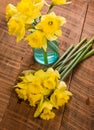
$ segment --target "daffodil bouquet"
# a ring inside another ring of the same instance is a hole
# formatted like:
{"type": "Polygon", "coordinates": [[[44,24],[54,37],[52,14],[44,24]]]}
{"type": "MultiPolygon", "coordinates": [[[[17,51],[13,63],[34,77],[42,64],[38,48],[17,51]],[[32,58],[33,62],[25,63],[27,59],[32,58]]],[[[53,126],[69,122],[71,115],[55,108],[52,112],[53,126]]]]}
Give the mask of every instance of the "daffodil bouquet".
{"type": "Polygon", "coordinates": [[[6,18],[8,22],[7,24],[8,26],[8,31],[10,35],[13,35],[17,37],[17,39],[16,41],[18,42],[22,39],[26,40],[31,47],[34,48],[43,48],[44,55],[44,59],[47,64],[47,57],[46,53],[48,44],[52,47],[55,52],[56,50],[56,53],[59,53],[58,45],[57,47],[53,42],[55,39],[56,41],[59,36],[62,36],[62,31],[61,27],[66,23],[66,19],[65,18],[61,16],[58,16],[54,13],[56,12],[51,12],[51,10],[54,6],[63,4],[67,4],[71,3],[66,1],[67,0],[51,0],[50,5],[44,0],[21,0],[20,3],[19,1],[15,7],[13,4],[8,4],[6,8],[6,18]],[[45,4],[48,8],[48,10],[45,15],[42,15],[41,11],[44,6],[45,4]],[[49,41],[51,42],[48,42],[49,41]]]}
{"type": "Polygon", "coordinates": [[[45,71],[41,69],[35,72],[31,70],[27,71],[24,71],[22,76],[19,77],[21,81],[15,86],[15,90],[19,98],[25,100],[23,101],[28,101],[29,105],[33,107],[37,107],[35,113],[34,112],[34,117],[39,117],[45,120],[47,120],[51,119],[55,117],[55,112],[54,114],[53,109],[58,109],[66,103],[68,103],[69,100],[72,95],[72,93],[67,90],[67,86],[64,81],[60,81],[60,75],[57,70],[54,70],[53,68],[49,68],[45,71]]]}

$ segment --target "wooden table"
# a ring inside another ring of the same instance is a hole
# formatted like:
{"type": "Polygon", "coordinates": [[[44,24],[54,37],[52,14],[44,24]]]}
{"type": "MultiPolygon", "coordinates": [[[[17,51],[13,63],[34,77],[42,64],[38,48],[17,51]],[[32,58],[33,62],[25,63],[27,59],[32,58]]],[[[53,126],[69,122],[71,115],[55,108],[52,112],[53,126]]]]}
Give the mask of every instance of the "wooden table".
{"type": "MultiPolygon", "coordinates": [[[[18,44],[16,42],[15,38],[12,36],[8,36],[7,26],[5,18],[5,8],[8,3],[16,4],[18,0],[3,0],[1,1],[0,2],[0,130],[94,130],[94,56],[91,57],[81,63],[77,66],[66,80],[66,82],[68,85],[70,90],[73,94],[73,96],[70,102],[66,105],[65,109],[61,108],[55,112],[56,116],[53,120],[45,121],[38,118],[36,119],[33,117],[34,109],[27,104],[23,102],[20,104],[16,95],[13,90],[13,86],[17,83],[17,78],[22,71],[27,69],[36,68],[41,68],[42,66],[36,63],[33,58],[33,54],[30,47],[27,46],[26,42],[22,41],[18,44]]],[[[62,15],[63,16],[67,19],[67,23],[63,26],[62,31],[63,31],[63,35],[59,40],[60,44],[60,54],[64,54],[62,53],[72,44],[76,45],[83,37],[87,37],[88,41],[93,35],[94,37],[94,0],[72,0],[72,4],[68,5],[60,6],[54,8],[54,10],[58,15],[62,15]]]]}

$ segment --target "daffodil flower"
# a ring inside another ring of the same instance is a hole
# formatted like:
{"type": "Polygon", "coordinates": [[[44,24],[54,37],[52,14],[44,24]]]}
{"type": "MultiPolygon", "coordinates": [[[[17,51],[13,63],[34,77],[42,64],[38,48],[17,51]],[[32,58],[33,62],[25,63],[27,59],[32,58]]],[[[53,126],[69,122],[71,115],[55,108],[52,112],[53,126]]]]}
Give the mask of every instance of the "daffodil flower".
{"type": "Polygon", "coordinates": [[[65,23],[66,23],[66,21],[64,17],[56,16],[54,12],[50,12],[52,13],[45,15],[41,17],[41,21],[39,23],[36,27],[38,29],[42,30],[44,32],[45,36],[48,40],[56,40],[57,38],[57,37],[62,35],[62,32],[60,27],[65,23]]]}
{"type": "Polygon", "coordinates": [[[19,83],[18,82],[16,86],[14,86],[15,88],[24,89],[26,90],[27,88],[28,83],[20,82],[19,83]]]}
{"type": "Polygon", "coordinates": [[[49,97],[53,91],[53,89],[49,89],[44,87],[43,89],[43,93],[44,97],[49,97]]]}
{"type": "Polygon", "coordinates": [[[55,117],[55,113],[50,110],[47,108],[45,108],[41,114],[40,117],[41,118],[45,120],[53,119],[55,117]]]}
{"type": "Polygon", "coordinates": [[[18,12],[16,6],[12,5],[13,4],[8,4],[6,8],[6,19],[8,20],[14,15],[18,12]]]}
{"type": "Polygon", "coordinates": [[[11,18],[8,23],[8,27],[9,31],[8,29],[10,35],[13,35],[17,37],[17,42],[18,42],[24,37],[25,33],[25,25],[23,21],[17,21],[16,19],[12,18],[11,18]]]}
{"type": "Polygon", "coordinates": [[[43,48],[46,52],[47,46],[47,40],[43,32],[42,32],[38,30],[35,31],[27,36],[26,39],[29,43],[28,44],[33,48],[43,48]]]}
{"type": "Polygon", "coordinates": [[[34,76],[41,78],[41,80],[45,80],[44,79],[46,76],[46,72],[41,69],[40,69],[34,73],[34,76]]]}
{"type": "Polygon", "coordinates": [[[17,94],[20,99],[27,100],[27,85],[21,82],[22,83],[18,83],[15,87],[15,90],[17,94]]]}
{"type": "Polygon", "coordinates": [[[53,106],[49,100],[44,100],[44,98],[42,98],[34,114],[34,117],[38,117],[43,111],[45,108],[50,109],[48,110],[52,110],[53,106]]]}
{"type": "Polygon", "coordinates": [[[34,106],[35,108],[36,104],[38,104],[40,102],[43,96],[42,94],[34,94],[28,93],[27,95],[30,106],[34,106]]]}
{"type": "Polygon", "coordinates": [[[54,93],[51,95],[50,100],[54,107],[58,109],[59,107],[65,105],[63,104],[68,103],[69,100],[72,95],[72,93],[68,91],[65,84],[61,83],[57,89],[55,89],[54,93]],[[62,86],[63,85],[65,86],[62,86]]]}
{"type": "Polygon", "coordinates": [[[44,4],[48,5],[46,1],[44,0],[33,0],[33,2],[38,9],[41,10],[44,5],[44,4]]]}
{"type": "Polygon", "coordinates": [[[24,88],[20,88],[22,89],[16,88],[15,90],[19,98],[20,99],[27,100],[27,88],[26,87],[24,88]]]}
{"type": "Polygon", "coordinates": [[[67,91],[67,86],[65,82],[63,81],[59,81],[58,85],[57,86],[58,89],[62,88],[64,92],[66,89],[67,91]]]}
{"type": "Polygon", "coordinates": [[[28,73],[23,76],[18,77],[24,82],[32,82],[32,81],[34,77],[32,73],[28,73]]]}
{"type": "Polygon", "coordinates": [[[55,79],[52,78],[54,77],[48,77],[47,79],[43,81],[44,88],[45,87],[49,89],[55,89],[56,85],[55,79]]]}
{"type": "Polygon", "coordinates": [[[46,72],[48,74],[46,75],[53,76],[58,79],[60,78],[60,75],[58,71],[53,69],[54,68],[49,67],[51,68],[48,68],[46,72]]]}
{"type": "Polygon", "coordinates": [[[19,13],[20,13],[27,17],[27,22],[25,23],[30,24],[31,24],[33,20],[39,17],[40,15],[41,17],[41,15],[40,11],[43,5],[43,3],[41,4],[36,4],[31,0],[21,0],[17,5],[17,9],[19,13]]]}
{"type": "Polygon", "coordinates": [[[59,5],[66,4],[70,4],[72,2],[67,2],[67,0],[52,0],[52,5],[59,5]]]}
{"type": "Polygon", "coordinates": [[[55,89],[58,83],[59,75],[59,74],[55,69],[55,71],[51,68],[49,68],[46,72],[46,76],[47,76],[43,82],[43,86],[46,88],[51,89],[55,89]]]}
{"type": "Polygon", "coordinates": [[[43,88],[41,84],[41,81],[37,79],[35,79],[32,83],[28,83],[28,87],[27,85],[28,89],[28,92],[34,94],[39,94],[44,92],[43,88]]]}

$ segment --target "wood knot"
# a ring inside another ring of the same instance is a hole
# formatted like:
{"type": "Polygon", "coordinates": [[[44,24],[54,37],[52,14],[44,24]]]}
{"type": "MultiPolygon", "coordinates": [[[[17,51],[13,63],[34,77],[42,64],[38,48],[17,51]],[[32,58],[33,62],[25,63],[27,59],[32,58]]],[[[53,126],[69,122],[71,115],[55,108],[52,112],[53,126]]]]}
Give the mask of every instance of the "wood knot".
{"type": "Polygon", "coordinates": [[[89,96],[86,100],[86,105],[90,105],[90,101],[89,96]]]}

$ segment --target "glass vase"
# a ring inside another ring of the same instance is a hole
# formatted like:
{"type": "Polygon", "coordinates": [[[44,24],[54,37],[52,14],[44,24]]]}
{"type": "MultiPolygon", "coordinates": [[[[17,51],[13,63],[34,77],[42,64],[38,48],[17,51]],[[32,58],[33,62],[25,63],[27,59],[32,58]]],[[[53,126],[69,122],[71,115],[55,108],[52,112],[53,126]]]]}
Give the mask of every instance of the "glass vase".
{"type": "Polygon", "coordinates": [[[58,49],[58,45],[57,41],[50,41],[52,42],[48,41],[47,47],[47,51],[45,52],[47,57],[47,62],[45,62],[44,57],[44,52],[43,48],[39,49],[34,49],[36,48],[33,49],[34,55],[34,59],[39,63],[45,65],[49,65],[54,63],[58,60],[59,56],[59,52],[58,54],[53,48],[53,46],[57,47],[58,49]],[[55,45],[50,45],[50,44],[54,44],[55,45]]]}

